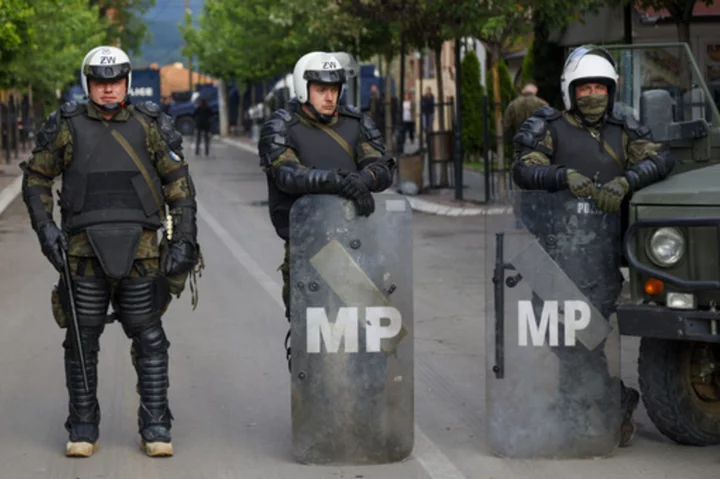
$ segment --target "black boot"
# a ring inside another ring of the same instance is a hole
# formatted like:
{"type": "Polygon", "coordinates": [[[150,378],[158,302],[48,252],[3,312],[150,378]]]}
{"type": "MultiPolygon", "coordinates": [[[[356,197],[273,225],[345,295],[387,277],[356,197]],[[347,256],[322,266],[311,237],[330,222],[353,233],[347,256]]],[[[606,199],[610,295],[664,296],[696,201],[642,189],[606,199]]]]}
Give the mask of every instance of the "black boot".
{"type": "Polygon", "coordinates": [[[138,425],[141,438],[141,447],[148,456],[173,456],[173,450],[170,435],[172,415],[168,405],[167,390],[169,385],[168,374],[168,356],[167,351],[169,344],[161,327],[160,322],[140,332],[134,339],[134,349],[135,355],[134,362],[138,378],[138,391],[140,395],[140,405],[138,411],[138,425]]]}
{"type": "Polygon", "coordinates": [[[66,445],[66,455],[74,457],[89,457],[96,451],[99,434],[100,410],[97,398],[97,383],[98,339],[90,332],[81,329],[81,336],[84,344],[85,362],[89,391],[86,392],[80,363],[76,357],[73,344],[66,340],[64,361],[65,365],[66,383],[69,394],[69,414],[64,425],[69,434],[69,439],[66,445]]]}

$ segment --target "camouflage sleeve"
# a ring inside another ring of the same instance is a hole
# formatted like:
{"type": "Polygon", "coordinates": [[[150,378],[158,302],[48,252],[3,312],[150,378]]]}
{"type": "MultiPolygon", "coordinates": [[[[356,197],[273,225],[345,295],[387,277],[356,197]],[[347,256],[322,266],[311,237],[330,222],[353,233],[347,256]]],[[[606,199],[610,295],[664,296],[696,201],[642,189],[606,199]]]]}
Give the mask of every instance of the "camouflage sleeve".
{"type": "Polygon", "coordinates": [[[189,172],[189,166],[179,154],[172,150],[161,133],[156,122],[149,122],[147,135],[148,148],[155,163],[155,167],[162,181],[164,199],[169,208],[169,212],[173,219],[173,238],[187,240],[193,244],[197,242],[196,214],[197,208],[195,187],[189,172]]]}
{"type": "Polygon", "coordinates": [[[623,133],[623,142],[628,161],[625,176],[632,192],[662,180],[668,177],[674,167],[674,160],[670,153],[669,148],[659,143],[652,141],[650,130],[635,123],[632,118],[626,118],[626,127],[623,133]]]}
{"type": "Polygon", "coordinates": [[[512,130],[514,123],[515,107],[515,103],[511,102],[508,106],[506,110],[503,115],[503,132],[505,137],[507,138],[513,133],[512,130]]]}
{"type": "Polygon", "coordinates": [[[355,150],[356,156],[356,161],[363,182],[370,191],[375,192],[383,191],[392,185],[394,171],[396,164],[395,159],[389,157],[385,143],[381,133],[372,120],[368,115],[362,115],[361,122],[361,132],[360,139],[355,150]]]}
{"type": "Polygon", "coordinates": [[[69,125],[58,117],[58,112],[50,116],[37,134],[36,143],[29,161],[19,164],[23,171],[22,195],[30,216],[32,226],[35,230],[39,224],[52,219],[53,209],[53,203],[52,188],[55,178],[60,175],[70,163],[72,156],[72,137],[69,125]]]}
{"type": "Polygon", "coordinates": [[[553,154],[553,136],[544,119],[534,116],[524,122],[517,134],[513,139],[515,146],[515,154],[512,169],[513,178],[518,187],[528,190],[543,190],[551,192],[562,190],[567,187],[566,171],[563,167],[551,164],[551,158],[553,154]]]}

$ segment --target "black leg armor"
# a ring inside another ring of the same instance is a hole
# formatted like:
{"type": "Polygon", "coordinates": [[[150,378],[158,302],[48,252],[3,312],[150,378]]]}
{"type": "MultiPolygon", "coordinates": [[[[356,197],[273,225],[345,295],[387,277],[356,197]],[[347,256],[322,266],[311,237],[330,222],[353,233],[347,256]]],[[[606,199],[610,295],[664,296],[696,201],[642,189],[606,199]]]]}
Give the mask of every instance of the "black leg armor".
{"type": "Polygon", "coordinates": [[[119,317],[126,335],[133,341],[133,361],[138,377],[138,390],[140,397],[140,405],[138,415],[138,423],[141,436],[147,442],[170,442],[171,438],[170,434],[172,414],[169,408],[167,395],[168,385],[168,349],[170,344],[165,335],[160,317],[167,295],[167,281],[162,277],[154,278],[125,278],[118,285],[116,293],[119,317]]]}
{"type": "MultiPolygon", "coordinates": [[[[63,344],[66,379],[66,384],[69,394],[69,414],[64,426],[69,433],[70,441],[93,443],[98,440],[99,432],[100,410],[97,398],[97,369],[99,346],[99,338],[103,331],[110,298],[109,284],[103,279],[75,277],[73,282],[75,303],[80,334],[84,353],[89,392],[85,392],[82,372],[76,350],[72,327],[68,327],[65,340],[63,344]]],[[[69,312],[69,303],[63,283],[61,298],[65,310],[69,312]]]]}

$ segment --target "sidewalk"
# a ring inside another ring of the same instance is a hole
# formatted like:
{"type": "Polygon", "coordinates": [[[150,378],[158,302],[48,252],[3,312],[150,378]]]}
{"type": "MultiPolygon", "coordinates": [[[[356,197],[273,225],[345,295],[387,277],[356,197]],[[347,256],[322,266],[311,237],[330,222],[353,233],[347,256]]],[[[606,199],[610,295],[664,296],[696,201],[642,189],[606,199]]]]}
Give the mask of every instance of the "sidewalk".
{"type": "Polygon", "coordinates": [[[22,187],[22,172],[19,167],[19,163],[26,160],[30,156],[31,148],[25,150],[19,149],[17,160],[11,152],[10,163],[6,163],[4,157],[4,151],[0,158],[0,214],[4,211],[17,196],[20,192],[22,187]]]}
{"type": "MultiPolygon", "coordinates": [[[[484,175],[468,168],[463,168],[463,201],[456,201],[454,188],[441,188],[427,189],[425,193],[419,195],[405,196],[413,210],[424,213],[445,216],[470,216],[508,214],[512,212],[512,205],[500,203],[480,204],[485,198],[485,180],[484,175]]],[[[252,141],[249,136],[242,135],[229,137],[217,137],[222,141],[254,154],[257,154],[257,143],[252,141]]],[[[419,145],[417,141],[411,143],[407,141],[405,147],[405,153],[410,153],[416,151],[419,145]]],[[[424,168],[424,183],[429,185],[428,170],[424,168]]],[[[454,181],[452,169],[449,170],[450,184],[454,181]]]]}

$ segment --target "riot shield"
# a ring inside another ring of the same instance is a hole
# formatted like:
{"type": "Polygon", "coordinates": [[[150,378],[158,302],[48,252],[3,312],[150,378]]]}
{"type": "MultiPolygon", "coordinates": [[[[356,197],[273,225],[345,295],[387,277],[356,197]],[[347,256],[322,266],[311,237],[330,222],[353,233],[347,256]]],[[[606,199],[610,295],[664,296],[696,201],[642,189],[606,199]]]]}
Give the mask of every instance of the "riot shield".
{"type": "Polygon", "coordinates": [[[412,232],[412,211],[405,198],[376,196],[376,210],[370,217],[357,217],[355,204],[339,197],[324,195],[308,195],[295,202],[290,213],[290,287],[292,426],[294,456],[299,462],[309,464],[379,464],[401,461],[411,454],[414,437],[413,359],[412,232]]]}
{"type": "Polygon", "coordinates": [[[498,456],[516,458],[580,458],[603,457],[611,455],[619,441],[621,420],[620,339],[613,308],[622,288],[620,214],[605,214],[597,209],[592,199],[578,199],[568,192],[517,191],[511,214],[486,216],[486,351],[487,355],[486,396],[488,444],[498,456]]]}

